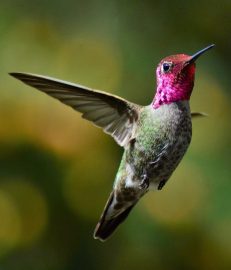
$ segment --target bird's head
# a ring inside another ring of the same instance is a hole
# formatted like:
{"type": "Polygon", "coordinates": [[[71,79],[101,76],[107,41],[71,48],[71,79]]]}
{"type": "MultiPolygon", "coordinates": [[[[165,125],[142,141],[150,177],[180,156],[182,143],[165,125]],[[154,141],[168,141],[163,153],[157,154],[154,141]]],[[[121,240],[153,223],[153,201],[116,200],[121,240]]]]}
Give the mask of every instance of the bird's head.
{"type": "Polygon", "coordinates": [[[161,61],[157,67],[156,73],[157,79],[157,89],[155,97],[154,96],[153,106],[155,109],[161,106],[161,105],[184,100],[189,100],[191,95],[192,90],[194,85],[195,69],[195,62],[198,57],[208,50],[215,46],[213,44],[199,51],[191,56],[184,54],[179,54],[170,56],[163,59],[161,61]]]}

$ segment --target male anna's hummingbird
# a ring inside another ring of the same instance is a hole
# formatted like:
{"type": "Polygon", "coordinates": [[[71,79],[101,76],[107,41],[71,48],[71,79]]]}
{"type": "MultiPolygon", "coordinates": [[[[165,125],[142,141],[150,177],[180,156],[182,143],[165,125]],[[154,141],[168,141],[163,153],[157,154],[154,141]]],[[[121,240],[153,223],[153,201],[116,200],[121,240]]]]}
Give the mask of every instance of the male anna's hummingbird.
{"type": "Polygon", "coordinates": [[[156,72],[157,80],[157,87],[155,96],[150,105],[146,106],[137,105],[119,97],[95,90],[79,85],[43,76],[25,73],[9,73],[14,77],[38,89],[68,105],[82,113],[82,117],[91,121],[113,137],[117,143],[125,149],[112,191],[107,202],[102,215],[97,225],[94,233],[94,237],[104,241],[112,234],[119,224],[125,220],[131,210],[143,195],[151,189],[161,190],[183,157],[190,143],[192,127],[191,120],[191,116],[199,116],[203,114],[197,113],[191,114],[189,105],[189,101],[194,84],[195,66],[195,60],[202,54],[213,47],[215,45],[210,45],[191,56],[184,54],[179,54],[171,56],[165,58],[158,64],[156,72]]]}

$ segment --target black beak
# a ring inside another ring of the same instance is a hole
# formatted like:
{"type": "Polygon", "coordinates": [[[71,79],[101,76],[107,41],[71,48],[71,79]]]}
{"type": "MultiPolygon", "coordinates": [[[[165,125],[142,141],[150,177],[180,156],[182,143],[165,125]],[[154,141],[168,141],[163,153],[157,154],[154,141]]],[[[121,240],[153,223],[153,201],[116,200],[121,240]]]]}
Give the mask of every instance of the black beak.
{"type": "Polygon", "coordinates": [[[191,57],[189,61],[187,61],[187,65],[188,64],[195,62],[197,58],[201,55],[215,46],[215,44],[212,44],[203,49],[197,52],[193,55],[191,57]]]}

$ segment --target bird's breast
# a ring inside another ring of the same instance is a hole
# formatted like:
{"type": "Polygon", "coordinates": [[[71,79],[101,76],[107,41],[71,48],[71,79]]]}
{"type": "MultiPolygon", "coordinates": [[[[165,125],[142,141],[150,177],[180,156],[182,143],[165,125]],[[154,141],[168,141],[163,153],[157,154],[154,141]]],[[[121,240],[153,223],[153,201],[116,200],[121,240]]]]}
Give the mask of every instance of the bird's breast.
{"type": "Polygon", "coordinates": [[[150,178],[152,184],[156,187],[161,180],[163,179],[167,180],[179,163],[186,151],[191,141],[191,119],[189,106],[187,102],[179,102],[174,104],[164,105],[155,110],[149,106],[144,108],[141,114],[136,137],[130,146],[130,148],[127,152],[127,160],[134,172],[134,177],[137,181],[145,175],[150,178]]]}

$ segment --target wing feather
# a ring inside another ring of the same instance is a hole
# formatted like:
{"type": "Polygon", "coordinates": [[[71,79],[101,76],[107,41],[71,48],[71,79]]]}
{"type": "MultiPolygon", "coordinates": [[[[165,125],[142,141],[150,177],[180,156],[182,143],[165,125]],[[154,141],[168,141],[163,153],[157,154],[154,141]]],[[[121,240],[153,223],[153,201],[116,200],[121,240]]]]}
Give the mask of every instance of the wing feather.
{"type": "Polygon", "coordinates": [[[114,138],[119,145],[126,146],[133,136],[136,129],[136,124],[139,117],[139,112],[140,106],[113,95],[108,94],[102,91],[94,90],[78,84],[75,84],[44,76],[26,73],[9,73],[14,77],[31,86],[59,100],[63,103],[82,113],[82,117],[93,122],[96,126],[100,127],[114,138]]]}

